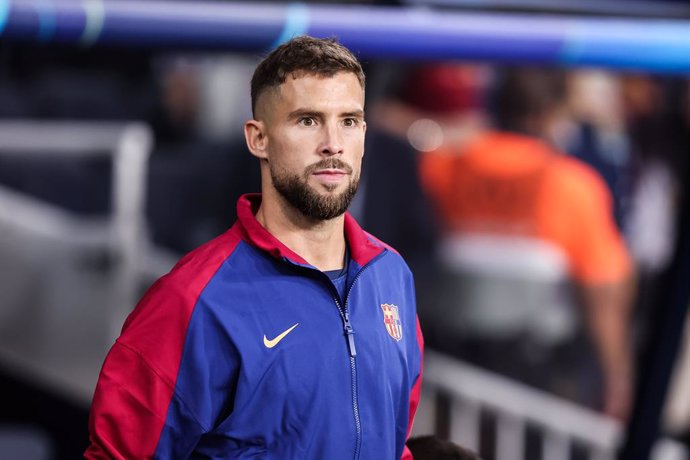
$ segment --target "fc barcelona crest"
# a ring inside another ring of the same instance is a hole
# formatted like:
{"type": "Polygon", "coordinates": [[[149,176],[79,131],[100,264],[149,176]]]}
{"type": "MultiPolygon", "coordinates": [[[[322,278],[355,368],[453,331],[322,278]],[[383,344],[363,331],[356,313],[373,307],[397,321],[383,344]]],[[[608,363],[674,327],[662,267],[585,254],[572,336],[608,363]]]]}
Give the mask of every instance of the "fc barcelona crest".
{"type": "Polygon", "coordinates": [[[397,341],[400,341],[402,338],[402,328],[397,306],[390,304],[382,304],[381,307],[383,311],[384,319],[384,323],[387,330],[390,336],[397,341]]]}

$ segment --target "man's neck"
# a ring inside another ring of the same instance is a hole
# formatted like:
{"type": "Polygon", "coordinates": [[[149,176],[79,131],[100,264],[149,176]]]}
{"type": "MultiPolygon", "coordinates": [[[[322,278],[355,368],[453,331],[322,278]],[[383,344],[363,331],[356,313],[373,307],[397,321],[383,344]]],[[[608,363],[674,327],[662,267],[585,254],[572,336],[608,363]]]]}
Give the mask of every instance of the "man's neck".
{"type": "Polygon", "coordinates": [[[325,221],[319,221],[307,217],[288,204],[280,196],[276,199],[267,199],[265,195],[256,216],[260,224],[270,233],[285,245],[312,265],[322,271],[337,270],[343,268],[345,250],[344,221],[344,215],[325,221]]]}

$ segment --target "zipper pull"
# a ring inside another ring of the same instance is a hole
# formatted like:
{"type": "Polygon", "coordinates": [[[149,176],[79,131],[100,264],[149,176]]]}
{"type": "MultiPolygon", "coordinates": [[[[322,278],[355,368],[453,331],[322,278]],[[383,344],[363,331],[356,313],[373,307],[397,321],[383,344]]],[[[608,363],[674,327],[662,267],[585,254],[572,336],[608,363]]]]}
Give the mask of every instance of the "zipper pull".
{"type": "Polygon", "coordinates": [[[356,350],[354,340],[354,331],[349,320],[349,315],[346,310],[344,314],[344,330],[347,337],[349,349],[351,357],[356,357],[356,350]]]}

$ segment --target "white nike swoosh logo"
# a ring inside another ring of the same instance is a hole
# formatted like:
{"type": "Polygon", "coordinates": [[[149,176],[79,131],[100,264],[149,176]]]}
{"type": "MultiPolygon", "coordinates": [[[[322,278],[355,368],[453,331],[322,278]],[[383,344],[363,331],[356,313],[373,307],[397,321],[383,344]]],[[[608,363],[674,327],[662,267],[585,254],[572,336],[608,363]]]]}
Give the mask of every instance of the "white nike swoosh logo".
{"type": "Polygon", "coordinates": [[[266,335],[263,336],[264,345],[268,348],[272,348],[274,347],[286,336],[295,328],[300,324],[296,322],[296,324],[280,334],[278,336],[271,340],[267,339],[266,335]]]}

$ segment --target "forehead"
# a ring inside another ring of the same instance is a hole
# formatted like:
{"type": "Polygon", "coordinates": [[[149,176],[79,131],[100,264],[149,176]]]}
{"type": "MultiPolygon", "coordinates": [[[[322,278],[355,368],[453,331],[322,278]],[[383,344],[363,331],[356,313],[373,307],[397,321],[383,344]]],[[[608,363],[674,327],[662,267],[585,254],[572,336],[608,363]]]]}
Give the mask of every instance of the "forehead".
{"type": "Polygon", "coordinates": [[[319,108],[347,106],[348,110],[363,109],[364,99],[364,90],[355,74],[348,72],[339,72],[331,76],[325,76],[307,73],[295,73],[287,76],[286,81],[275,90],[277,96],[276,105],[281,106],[300,106],[307,105],[314,108],[319,108]]]}

